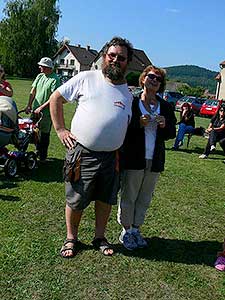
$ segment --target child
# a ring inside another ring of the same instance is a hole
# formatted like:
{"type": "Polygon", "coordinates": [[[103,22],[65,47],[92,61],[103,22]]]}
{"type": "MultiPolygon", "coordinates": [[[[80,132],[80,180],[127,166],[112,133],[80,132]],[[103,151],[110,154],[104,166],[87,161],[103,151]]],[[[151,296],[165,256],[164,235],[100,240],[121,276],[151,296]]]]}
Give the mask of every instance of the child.
{"type": "Polygon", "coordinates": [[[220,271],[225,271],[225,238],[224,241],[223,246],[223,250],[222,252],[218,252],[217,255],[217,259],[214,265],[215,265],[215,268],[220,271]]]}

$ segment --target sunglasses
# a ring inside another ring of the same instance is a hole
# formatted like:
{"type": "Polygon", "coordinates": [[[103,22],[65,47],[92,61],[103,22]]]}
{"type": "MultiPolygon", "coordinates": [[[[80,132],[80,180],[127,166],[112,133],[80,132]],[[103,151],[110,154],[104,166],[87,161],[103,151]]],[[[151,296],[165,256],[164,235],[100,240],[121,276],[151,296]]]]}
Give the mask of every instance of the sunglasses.
{"type": "Polygon", "coordinates": [[[4,71],[5,70],[0,70],[0,73],[3,73],[4,71]]]}
{"type": "Polygon", "coordinates": [[[150,73],[146,75],[148,76],[148,78],[152,80],[154,80],[154,79],[158,81],[160,84],[162,82],[162,78],[160,76],[150,73]]]}
{"type": "Polygon", "coordinates": [[[112,60],[116,58],[117,58],[118,63],[119,62],[123,62],[128,59],[127,58],[127,57],[122,56],[122,55],[111,52],[112,53],[107,53],[107,56],[112,60]]]}

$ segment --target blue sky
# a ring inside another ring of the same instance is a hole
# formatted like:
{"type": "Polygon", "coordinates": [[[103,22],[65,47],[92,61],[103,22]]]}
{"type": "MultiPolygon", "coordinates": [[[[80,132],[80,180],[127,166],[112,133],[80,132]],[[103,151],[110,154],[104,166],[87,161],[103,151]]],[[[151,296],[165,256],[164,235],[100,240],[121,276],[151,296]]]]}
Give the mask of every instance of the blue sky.
{"type": "MultiPolygon", "coordinates": [[[[127,38],[136,48],[144,50],[154,65],[162,67],[178,65],[195,65],[219,72],[219,63],[225,60],[225,0],[134,0],[113,0],[109,1],[97,0],[78,0],[74,1],[70,0],[59,0],[59,5],[62,15],[59,24],[57,35],[57,39],[61,40],[65,37],[69,38],[71,45],[81,44],[81,46],[90,45],[93,49],[100,50],[104,43],[116,35],[127,38]]],[[[0,1],[0,11],[4,6],[4,1],[0,1]]]]}

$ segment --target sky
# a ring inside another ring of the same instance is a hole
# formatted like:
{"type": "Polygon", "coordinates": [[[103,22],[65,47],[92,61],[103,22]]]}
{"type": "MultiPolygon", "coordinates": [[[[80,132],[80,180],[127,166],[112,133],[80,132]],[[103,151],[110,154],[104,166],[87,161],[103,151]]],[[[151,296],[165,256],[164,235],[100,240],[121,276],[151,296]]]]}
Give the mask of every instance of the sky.
{"type": "MultiPolygon", "coordinates": [[[[105,43],[114,36],[120,36],[129,40],[135,48],[144,50],[147,55],[153,64],[160,67],[164,67],[182,65],[195,65],[215,71],[220,71],[219,64],[225,60],[225,0],[112,0],[104,1],[102,0],[59,0],[58,2],[61,13],[56,39],[61,40],[68,37],[71,45],[75,45],[79,44],[83,47],[89,45],[94,49],[99,51],[105,43]]],[[[5,5],[4,0],[0,0],[0,18],[3,18],[2,9],[5,5]]]]}

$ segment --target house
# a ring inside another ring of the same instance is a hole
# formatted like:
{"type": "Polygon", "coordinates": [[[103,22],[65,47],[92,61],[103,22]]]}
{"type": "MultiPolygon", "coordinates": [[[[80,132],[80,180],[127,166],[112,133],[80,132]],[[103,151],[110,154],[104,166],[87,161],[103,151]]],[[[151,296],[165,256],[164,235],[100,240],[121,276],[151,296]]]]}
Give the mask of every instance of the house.
{"type": "MultiPolygon", "coordinates": [[[[53,57],[53,61],[56,67],[56,73],[60,75],[67,76],[71,77],[82,71],[89,70],[96,70],[101,69],[102,59],[102,49],[99,53],[95,50],[90,48],[90,46],[82,47],[78,44],[77,46],[73,46],[68,44],[64,44],[53,57]]],[[[134,49],[133,58],[128,67],[127,74],[131,72],[142,72],[145,67],[151,64],[151,62],[143,50],[134,49]]]]}
{"type": "Polygon", "coordinates": [[[69,44],[64,44],[53,57],[53,61],[56,67],[56,73],[60,75],[67,76],[71,77],[82,71],[89,70],[90,70],[90,65],[91,63],[97,55],[99,53],[95,50],[90,48],[90,46],[86,46],[85,48],[78,44],[77,46],[67,45],[69,44]]]}
{"type": "MultiPolygon", "coordinates": [[[[152,64],[151,62],[143,50],[135,49],[133,49],[133,56],[132,60],[129,64],[128,66],[127,73],[128,74],[132,72],[142,72],[147,66],[152,64]]],[[[101,69],[102,61],[102,49],[97,56],[94,59],[91,66],[91,70],[96,70],[101,69]]]]}
{"type": "Polygon", "coordinates": [[[224,61],[220,63],[220,69],[221,69],[219,74],[217,75],[215,79],[217,80],[216,97],[217,99],[221,100],[225,100],[225,61],[224,61]]]}

